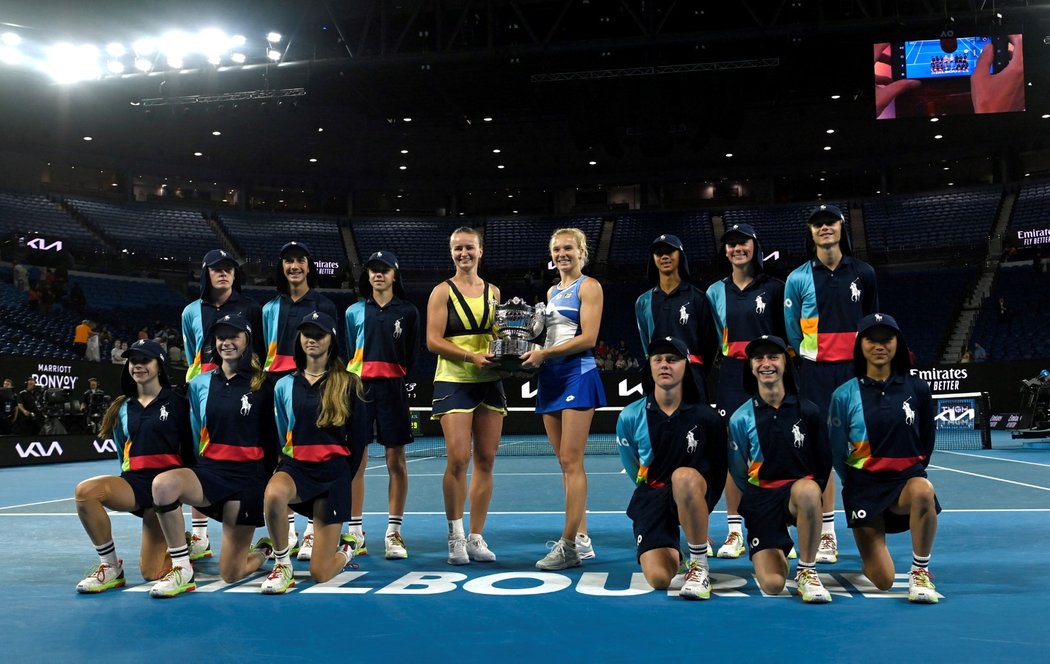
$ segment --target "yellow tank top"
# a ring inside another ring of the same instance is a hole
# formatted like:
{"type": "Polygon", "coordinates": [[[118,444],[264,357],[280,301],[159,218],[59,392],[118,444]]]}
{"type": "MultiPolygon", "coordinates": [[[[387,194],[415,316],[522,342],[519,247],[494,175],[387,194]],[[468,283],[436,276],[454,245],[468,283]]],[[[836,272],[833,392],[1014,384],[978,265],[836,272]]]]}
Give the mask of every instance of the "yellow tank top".
{"type": "MultiPolygon", "coordinates": [[[[447,321],[444,337],[466,353],[488,353],[489,343],[494,337],[492,330],[494,308],[490,301],[490,285],[485,281],[483,295],[474,298],[465,297],[450,280],[446,280],[449,290],[449,297],[447,303],[447,321]]],[[[462,383],[477,383],[498,381],[501,377],[490,371],[480,369],[471,362],[461,360],[457,361],[449,360],[439,355],[435,375],[435,381],[462,383]]]]}

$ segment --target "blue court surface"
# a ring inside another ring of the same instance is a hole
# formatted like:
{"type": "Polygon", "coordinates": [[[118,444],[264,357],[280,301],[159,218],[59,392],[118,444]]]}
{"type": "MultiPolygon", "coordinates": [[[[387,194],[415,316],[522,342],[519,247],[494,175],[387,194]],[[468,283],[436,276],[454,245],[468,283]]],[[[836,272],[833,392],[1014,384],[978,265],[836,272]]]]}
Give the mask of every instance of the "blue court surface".
{"type": "MultiPolygon", "coordinates": [[[[936,661],[1040,661],[1050,649],[1050,569],[1044,560],[1050,541],[1050,451],[1013,446],[996,450],[936,453],[929,473],[944,507],[931,565],[942,600],[936,605],[910,605],[905,598],[911,544],[906,534],[889,538],[901,586],[886,593],[875,592],[859,574],[860,562],[840,511],[838,518],[840,562],[819,568],[835,599],[828,605],[804,605],[797,596],[762,597],[747,559],[711,561],[715,593],[708,602],[688,602],[646,586],[636,563],[630,524],[623,512],[632,489],[615,456],[589,456],[589,527],[597,557],[572,570],[544,574],[533,566],[561,530],[562,493],[557,465],[553,457],[502,457],[497,460],[494,500],[485,534],[498,562],[455,567],[446,564],[446,527],[440,495],[444,458],[421,458],[410,461],[411,488],[403,532],[411,558],[394,562],[383,559],[386,483],[382,460],[368,462],[365,526],[371,553],[331,582],[319,586],[307,580],[304,563],[297,563],[298,586],[285,596],[262,596],[257,590],[266,571],[232,586],[218,580],[215,558],[198,566],[198,591],[168,600],[152,600],[138,573],[139,520],[130,515],[113,514],[115,540],[129,587],[93,596],[78,596],[73,588],[98,558],[78,521],[71,496],[74,485],[84,477],[117,471],[116,461],[0,469],[0,582],[9,602],[2,618],[3,651],[9,661],[241,661],[254,657],[298,662],[329,656],[350,661],[531,661],[535,660],[634,661],[674,659],[785,661],[884,661],[888,658],[936,661]]],[[[712,517],[711,538],[718,544],[725,535],[725,512],[721,505],[712,517]]],[[[211,524],[212,542],[218,542],[219,526],[211,524]]]]}

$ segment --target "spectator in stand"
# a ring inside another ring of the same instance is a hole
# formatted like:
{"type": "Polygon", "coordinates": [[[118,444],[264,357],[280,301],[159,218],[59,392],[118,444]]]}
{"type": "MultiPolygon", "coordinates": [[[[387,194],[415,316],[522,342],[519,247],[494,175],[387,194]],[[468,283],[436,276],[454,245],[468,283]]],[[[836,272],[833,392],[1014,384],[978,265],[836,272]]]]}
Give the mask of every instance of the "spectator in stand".
{"type": "Polygon", "coordinates": [[[100,362],[101,360],[99,332],[92,326],[91,332],[88,338],[84,359],[88,361],[100,362]]]}
{"type": "Polygon", "coordinates": [[[595,353],[596,357],[603,358],[606,356],[609,351],[609,347],[605,343],[603,340],[599,340],[597,345],[595,349],[595,353]]]}
{"type": "Polygon", "coordinates": [[[111,362],[115,364],[123,364],[127,361],[122,355],[125,349],[127,348],[125,343],[117,339],[113,344],[110,354],[111,362]]]}
{"type": "Polygon", "coordinates": [[[17,414],[18,396],[13,389],[13,381],[9,378],[5,378],[0,389],[0,435],[7,435],[12,433],[15,419],[17,414]]]}
{"type": "Polygon", "coordinates": [[[41,296],[38,282],[34,282],[29,288],[28,291],[27,308],[33,311],[38,311],[41,309],[40,304],[40,300],[41,296]]]}
{"type": "Polygon", "coordinates": [[[72,309],[79,315],[83,315],[86,305],[86,298],[78,282],[73,282],[69,294],[69,303],[72,309]]]}
{"type": "Polygon", "coordinates": [[[143,326],[137,333],[137,340],[149,340],[150,338],[149,332],[147,327],[143,326]]]}
{"type": "Polygon", "coordinates": [[[627,361],[627,371],[636,371],[640,369],[640,364],[635,356],[631,355],[627,361]]]}
{"type": "Polygon", "coordinates": [[[24,292],[29,290],[29,284],[28,269],[20,262],[14,264],[13,271],[13,283],[16,288],[24,292]]]}
{"type": "Polygon", "coordinates": [[[960,357],[960,363],[969,363],[973,360],[969,349],[964,349],[960,357]]]}
{"type": "Polygon", "coordinates": [[[75,327],[73,345],[73,351],[83,358],[86,354],[87,345],[91,332],[91,326],[88,320],[84,319],[75,327]]]}
{"type": "Polygon", "coordinates": [[[168,353],[169,364],[180,367],[183,366],[183,358],[180,346],[176,342],[168,345],[167,353],[168,353]]]}
{"type": "Polygon", "coordinates": [[[39,308],[41,313],[48,314],[51,312],[55,300],[54,293],[49,282],[42,280],[38,282],[39,298],[39,308]]]}
{"type": "Polygon", "coordinates": [[[972,356],[973,362],[982,362],[987,361],[989,357],[987,352],[978,342],[974,342],[974,348],[972,356]]]}
{"type": "Polygon", "coordinates": [[[1009,318],[1009,310],[1004,297],[1000,296],[998,300],[998,318],[1000,322],[1006,322],[1009,318]]]}
{"type": "Polygon", "coordinates": [[[621,372],[627,370],[627,361],[623,353],[617,353],[617,359],[615,360],[614,367],[615,371],[621,372]]]}

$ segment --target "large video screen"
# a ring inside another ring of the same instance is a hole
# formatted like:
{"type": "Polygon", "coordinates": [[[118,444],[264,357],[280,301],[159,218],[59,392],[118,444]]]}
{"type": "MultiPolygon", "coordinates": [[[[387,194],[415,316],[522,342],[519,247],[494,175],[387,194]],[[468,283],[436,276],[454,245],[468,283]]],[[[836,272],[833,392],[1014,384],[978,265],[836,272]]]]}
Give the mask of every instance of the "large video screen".
{"type": "Polygon", "coordinates": [[[1025,110],[1025,84],[1023,42],[1021,34],[997,35],[978,35],[926,40],[909,40],[874,44],[875,114],[878,119],[906,118],[924,118],[954,115],[1018,112],[1025,110]]]}

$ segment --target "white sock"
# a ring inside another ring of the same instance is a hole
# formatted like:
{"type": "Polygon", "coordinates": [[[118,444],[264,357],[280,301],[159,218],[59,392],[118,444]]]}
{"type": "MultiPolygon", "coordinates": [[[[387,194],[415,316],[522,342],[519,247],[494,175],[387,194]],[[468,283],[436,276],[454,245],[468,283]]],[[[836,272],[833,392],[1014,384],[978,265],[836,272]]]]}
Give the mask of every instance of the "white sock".
{"type": "Polygon", "coordinates": [[[828,533],[835,534],[835,519],[834,512],[826,512],[822,514],[822,526],[821,533],[823,534],[828,533]]]}
{"type": "Polygon", "coordinates": [[[113,540],[108,541],[110,542],[95,547],[100,559],[100,563],[106,564],[112,567],[116,567],[118,563],[118,559],[115,550],[115,546],[113,540]]]}
{"type": "Polygon", "coordinates": [[[359,537],[363,535],[363,516],[351,516],[348,525],[348,531],[353,534],[359,537]]]}
{"type": "Polygon", "coordinates": [[[399,534],[400,532],[403,521],[403,515],[398,515],[390,514],[388,517],[388,525],[386,533],[387,536],[394,534],[399,534]]]}
{"type": "Polygon", "coordinates": [[[304,532],[304,537],[308,535],[312,536],[314,532],[314,524],[313,519],[308,519],[307,526],[304,532]]]}
{"type": "Polygon", "coordinates": [[[449,539],[465,539],[465,532],[462,518],[458,519],[450,520],[448,522],[448,527],[449,539]]]}
{"type": "Polygon", "coordinates": [[[207,538],[208,536],[208,518],[192,518],[192,534],[202,539],[207,538]]]}

